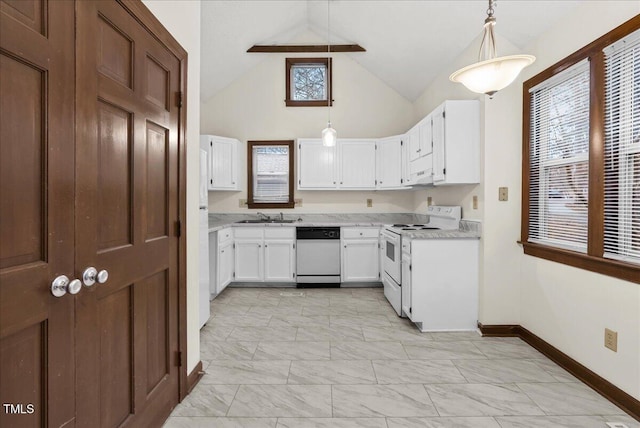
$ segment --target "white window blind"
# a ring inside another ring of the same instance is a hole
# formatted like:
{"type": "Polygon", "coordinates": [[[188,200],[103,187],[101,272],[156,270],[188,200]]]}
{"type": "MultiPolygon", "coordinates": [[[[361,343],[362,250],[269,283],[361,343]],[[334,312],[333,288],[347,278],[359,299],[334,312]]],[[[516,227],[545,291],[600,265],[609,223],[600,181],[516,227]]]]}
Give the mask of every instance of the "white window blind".
{"type": "Polygon", "coordinates": [[[605,59],[605,180],[604,239],[604,256],[640,264],[640,29],[604,49],[605,59]]]}
{"type": "Polygon", "coordinates": [[[280,203],[289,201],[289,151],[288,147],[282,146],[255,146],[253,149],[253,202],[260,202],[264,203],[269,202],[280,203]]]}
{"type": "Polygon", "coordinates": [[[587,249],[588,230],[587,226],[588,214],[589,94],[589,62],[584,60],[530,89],[530,113],[529,230],[528,241],[583,252],[587,249]]]}

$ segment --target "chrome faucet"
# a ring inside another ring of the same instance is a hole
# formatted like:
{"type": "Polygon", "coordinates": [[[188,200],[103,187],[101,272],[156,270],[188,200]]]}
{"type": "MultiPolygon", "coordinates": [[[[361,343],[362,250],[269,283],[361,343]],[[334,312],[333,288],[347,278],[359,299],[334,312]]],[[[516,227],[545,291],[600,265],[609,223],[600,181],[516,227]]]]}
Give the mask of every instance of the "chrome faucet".
{"type": "Polygon", "coordinates": [[[284,220],[283,215],[282,211],[281,213],[280,211],[280,221],[283,221],[284,220]]]}
{"type": "Polygon", "coordinates": [[[258,215],[259,220],[269,221],[271,219],[270,216],[267,215],[261,212],[257,212],[257,217],[258,215]]]}

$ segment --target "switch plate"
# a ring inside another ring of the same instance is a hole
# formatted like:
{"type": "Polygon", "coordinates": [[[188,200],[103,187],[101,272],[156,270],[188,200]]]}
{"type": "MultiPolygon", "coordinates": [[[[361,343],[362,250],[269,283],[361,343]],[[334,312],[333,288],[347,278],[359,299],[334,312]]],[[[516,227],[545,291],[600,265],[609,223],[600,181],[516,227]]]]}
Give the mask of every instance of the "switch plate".
{"type": "Polygon", "coordinates": [[[239,199],[239,206],[240,208],[244,208],[248,206],[247,199],[239,199]]]}
{"type": "Polygon", "coordinates": [[[294,199],[294,205],[297,207],[302,207],[303,204],[303,200],[301,199],[294,199]]]}
{"type": "Polygon", "coordinates": [[[427,206],[431,206],[433,203],[432,197],[430,196],[428,196],[427,199],[427,206]]]}
{"type": "Polygon", "coordinates": [[[508,187],[499,187],[499,201],[508,201],[508,187]]]}
{"type": "Polygon", "coordinates": [[[618,333],[615,331],[605,328],[605,344],[604,342],[605,347],[615,352],[617,352],[617,345],[618,333]]]}
{"type": "Polygon", "coordinates": [[[478,208],[478,198],[475,194],[472,198],[472,206],[474,210],[477,210],[478,208]]]}
{"type": "Polygon", "coordinates": [[[366,201],[367,207],[372,207],[373,203],[372,199],[367,199],[366,201]]]}

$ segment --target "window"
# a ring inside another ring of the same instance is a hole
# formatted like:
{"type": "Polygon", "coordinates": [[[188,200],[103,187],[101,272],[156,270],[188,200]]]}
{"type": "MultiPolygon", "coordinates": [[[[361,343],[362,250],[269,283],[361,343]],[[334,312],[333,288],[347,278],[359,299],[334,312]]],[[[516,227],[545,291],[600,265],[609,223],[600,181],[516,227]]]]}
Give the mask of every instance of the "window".
{"type": "Polygon", "coordinates": [[[526,254],[532,255],[640,283],[640,17],[636,17],[524,83],[523,126],[523,184],[522,241],[526,254]]]}
{"type": "Polygon", "coordinates": [[[294,143],[291,139],[287,141],[248,141],[248,208],[294,208],[293,191],[293,157],[294,143]]]}
{"type": "Polygon", "coordinates": [[[331,58],[286,58],[286,97],[285,101],[287,106],[327,106],[332,93],[331,86],[332,79],[331,72],[331,58]]]}

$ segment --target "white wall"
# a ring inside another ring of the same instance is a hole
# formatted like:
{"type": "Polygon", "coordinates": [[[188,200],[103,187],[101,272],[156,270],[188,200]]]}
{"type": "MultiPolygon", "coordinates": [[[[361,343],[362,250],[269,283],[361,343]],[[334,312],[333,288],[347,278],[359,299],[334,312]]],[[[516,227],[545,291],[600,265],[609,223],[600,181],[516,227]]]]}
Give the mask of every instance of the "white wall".
{"type": "MultiPolygon", "coordinates": [[[[285,93],[285,57],[294,55],[276,54],[253,54],[263,55],[264,59],[259,65],[237,79],[220,93],[203,103],[201,107],[201,133],[233,137],[242,141],[239,150],[239,192],[209,192],[209,212],[253,212],[239,206],[239,199],[246,199],[246,140],[293,139],[304,137],[318,138],[327,121],[327,109],[314,107],[286,107],[284,103],[285,93]]],[[[331,120],[339,138],[362,137],[381,137],[404,133],[413,124],[413,105],[345,54],[333,54],[333,81],[334,105],[331,110],[331,120]]],[[[407,191],[359,192],[350,191],[336,192],[306,191],[302,192],[295,190],[295,198],[303,198],[303,206],[286,212],[412,212],[413,194],[407,191]],[[366,198],[373,198],[373,207],[366,208],[366,198]]],[[[305,43],[324,42],[312,33],[308,32],[300,36],[296,42],[305,43]]]]}
{"type": "Polygon", "coordinates": [[[187,224],[186,228],[187,246],[187,264],[186,268],[187,282],[187,373],[191,372],[200,360],[198,296],[198,197],[199,163],[200,85],[200,0],[143,0],[143,2],[188,53],[187,98],[187,160],[187,224]]]}
{"type": "MultiPolygon", "coordinates": [[[[640,399],[640,285],[615,279],[564,265],[524,255],[522,249],[516,242],[520,237],[521,200],[522,116],[522,82],[594,40],[640,12],[640,1],[588,1],[582,5],[523,51],[535,55],[538,60],[523,72],[519,81],[492,97],[480,96],[484,100],[483,175],[481,185],[450,189],[430,189],[415,193],[414,205],[420,213],[426,208],[426,196],[432,196],[434,204],[454,203],[464,206],[465,217],[482,219],[483,225],[479,321],[485,324],[520,324],[636,398],[640,399]],[[604,327],[618,331],[618,352],[614,353],[603,346],[604,327]],[[509,202],[500,202],[496,199],[499,186],[509,186],[509,202]],[[470,210],[471,196],[478,194],[480,201],[478,212],[470,210]]],[[[444,99],[471,98],[477,97],[462,87],[448,82],[449,71],[440,75],[415,103],[416,120],[428,113],[444,99]]],[[[478,43],[474,43],[452,66],[450,71],[474,61],[478,43]]],[[[498,45],[502,55],[517,52],[506,40],[498,39],[498,45]]]]}

